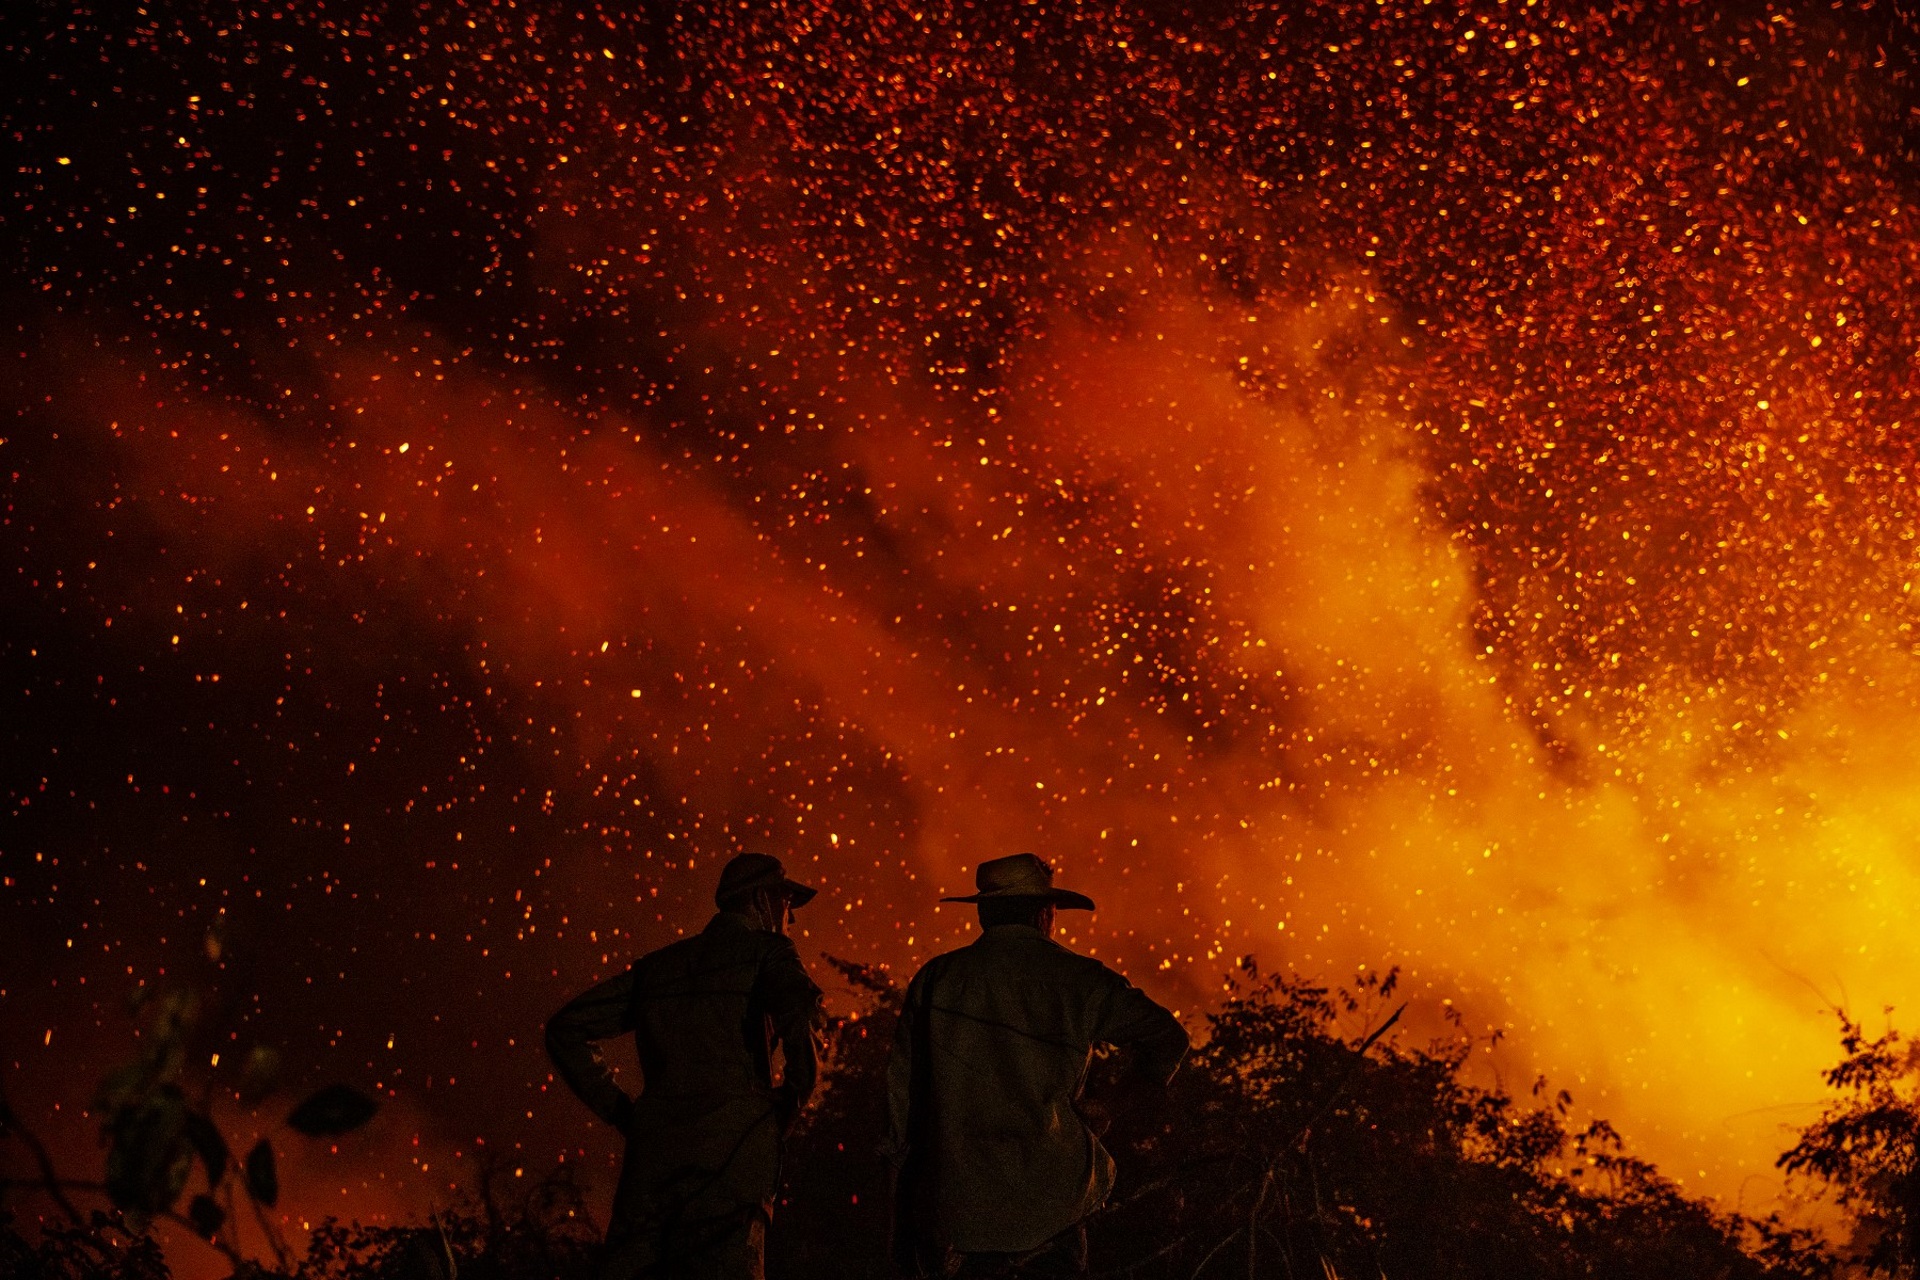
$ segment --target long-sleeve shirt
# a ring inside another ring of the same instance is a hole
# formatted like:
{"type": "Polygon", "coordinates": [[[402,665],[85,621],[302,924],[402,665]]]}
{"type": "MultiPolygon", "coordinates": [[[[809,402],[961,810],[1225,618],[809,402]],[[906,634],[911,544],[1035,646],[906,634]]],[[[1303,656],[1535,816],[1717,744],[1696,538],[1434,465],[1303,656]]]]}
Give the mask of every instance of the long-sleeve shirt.
{"type": "Polygon", "coordinates": [[[1172,1015],[1121,976],[1094,959],[1076,954],[1026,924],[988,927],[971,945],[929,960],[910,983],[889,1066],[889,1153],[923,1183],[939,1245],[967,1252],[1025,1252],[1075,1224],[1103,1203],[1113,1184],[1114,1162],[1074,1108],[1096,1043],[1132,1049],[1136,1074],[1156,1084],[1169,1080],[1188,1050],[1189,1036],[1172,1015]]]}
{"type": "Polygon", "coordinates": [[[703,1172],[748,1199],[771,1197],[779,1128],[809,1097],[818,1076],[813,1030],[820,996],[789,938],[755,928],[746,915],[722,910],[701,932],[642,957],[628,970],[582,993],[548,1020],[545,1045],[559,1075],[592,1111],[629,1136],[628,1165],[640,1184],[703,1172]],[[616,1082],[596,1043],[630,1032],[634,1035],[643,1079],[639,1097],[630,1097],[616,1082]],[[771,1056],[776,1043],[784,1059],[782,1089],[775,1095],[771,1056]]]}

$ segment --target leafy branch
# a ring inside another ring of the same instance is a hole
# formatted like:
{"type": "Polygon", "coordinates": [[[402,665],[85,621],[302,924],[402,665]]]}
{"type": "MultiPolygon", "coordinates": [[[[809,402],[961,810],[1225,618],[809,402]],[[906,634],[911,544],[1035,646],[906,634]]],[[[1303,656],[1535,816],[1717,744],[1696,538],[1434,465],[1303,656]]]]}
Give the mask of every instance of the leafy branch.
{"type": "MultiPolygon", "coordinates": [[[[0,1197],[15,1189],[44,1193],[75,1230],[105,1249],[108,1231],[141,1238],[157,1220],[182,1225],[226,1257],[236,1274],[254,1266],[241,1250],[233,1222],[238,1200],[243,1196],[282,1273],[293,1270],[292,1252],[267,1212],[277,1204],[281,1190],[274,1139],[263,1135],[239,1161],[214,1116],[215,1084],[208,1079],[197,1100],[189,1099],[184,1075],[207,996],[190,985],[155,992],[143,984],[129,998],[142,1047],[101,1079],[93,1104],[107,1150],[100,1182],[60,1177],[48,1148],[0,1096],[0,1140],[16,1141],[28,1152],[38,1177],[0,1182],[0,1197]],[[113,1212],[84,1215],[70,1193],[103,1196],[113,1212]],[[196,1165],[204,1176],[204,1190],[186,1196],[196,1165]]],[[[308,1138],[331,1138],[363,1127],[379,1110],[374,1098],[337,1082],[311,1093],[286,1113],[284,1126],[308,1138]]],[[[258,1106],[278,1090],[282,1056],[270,1046],[258,1045],[246,1055],[231,1093],[245,1106],[258,1106]]],[[[219,937],[209,934],[208,955],[219,955],[219,937]]]]}

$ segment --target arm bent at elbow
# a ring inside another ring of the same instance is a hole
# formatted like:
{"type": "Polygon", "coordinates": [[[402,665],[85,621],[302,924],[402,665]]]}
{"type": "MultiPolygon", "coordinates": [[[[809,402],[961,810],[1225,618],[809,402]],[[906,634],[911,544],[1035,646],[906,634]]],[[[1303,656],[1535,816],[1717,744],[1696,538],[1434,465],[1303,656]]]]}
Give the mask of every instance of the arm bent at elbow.
{"type": "Polygon", "coordinates": [[[776,1093],[776,1112],[782,1133],[790,1129],[814,1092],[818,1082],[818,1056],[811,1018],[791,1020],[776,1028],[784,1059],[783,1081],[776,1093]]]}
{"type": "Polygon", "coordinates": [[[546,1023],[545,1042],[547,1053],[561,1079],[584,1104],[603,1120],[625,1133],[632,1121],[633,1098],[620,1088],[596,1043],[631,1030],[632,978],[627,972],[591,988],[560,1010],[546,1023]]]}
{"type": "Polygon", "coordinates": [[[814,1030],[821,1017],[821,991],[807,974],[791,941],[784,940],[761,971],[760,984],[761,1000],[768,1013],[784,1059],[783,1081],[776,1093],[775,1106],[782,1133],[790,1128],[816,1088],[818,1077],[818,1050],[814,1030]]]}
{"type": "Polygon", "coordinates": [[[1139,1083],[1165,1089],[1190,1049],[1190,1036],[1174,1015],[1131,984],[1124,984],[1113,1001],[1100,1038],[1106,1042],[1130,1049],[1134,1054],[1133,1075],[1139,1083]]]}

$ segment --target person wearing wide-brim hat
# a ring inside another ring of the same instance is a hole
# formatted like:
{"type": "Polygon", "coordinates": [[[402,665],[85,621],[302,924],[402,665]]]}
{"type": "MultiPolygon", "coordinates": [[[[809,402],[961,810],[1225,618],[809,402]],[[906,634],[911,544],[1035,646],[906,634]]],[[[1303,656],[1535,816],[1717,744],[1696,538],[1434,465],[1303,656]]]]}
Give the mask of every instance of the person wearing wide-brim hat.
{"type": "Polygon", "coordinates": [[[562,1080],[598,1115],[623,1133],[627,1144],[599,1277],[603,1280],[762,1280],[765,1232],[778,1182],[781,1142],[817,1081],[816,1025],[821,997],[784,930],[794,908],[807,904],[817,891],[788,877],[779,858],[744,852],[723,867],[715,895],[718,912],[701,932],[643,956],[625,972],[594,987],[566,1005],[547,1025],[547,1050],[562,1080]],[[633,1032],[642,1070],[642,1092],[633,1098],[618,1086],[594,1042],[633,1032]],[[775,1086],[770,1063],[776,1044],[784,1057],[783,1080],[775,1086]]]}
{"type": "Polygon", "coordinates": [[[1138,1081],[1163,1088],[1188,1050],[1189,1036],[1171,1013],[1099,961],[1070,951],[1050,938],[1057,910],[1094,910],[1086,895],[1053,885],[1053,868],[1030,852],[981,863],[974,893],[942,900],[976,905],[982,932],[970,945],[931,959],[910,982],[889,1065],[889,1158],[896,1170],[892,1257],[896,1269],[908,1275],[1038,1276],[1080,1273],[1086,1269],[1085,1218],[1105,1200],[1113,1181],[1114,1163],[1076,1106],[1095,1044],[1130,1048],[1138,1081]]]}
{"type": "Polygon", "coordinates": [[[1053,869],[1037,855],[1024,853],[983,862],[976,870],[976,892],[970,895],[942,897],[941,901],[972,904],[1008,900],[1024,900],[1060,908],[1094,911],[1096,907],[1092,899],[1078,892],[1053,886],[1053,869]]]}

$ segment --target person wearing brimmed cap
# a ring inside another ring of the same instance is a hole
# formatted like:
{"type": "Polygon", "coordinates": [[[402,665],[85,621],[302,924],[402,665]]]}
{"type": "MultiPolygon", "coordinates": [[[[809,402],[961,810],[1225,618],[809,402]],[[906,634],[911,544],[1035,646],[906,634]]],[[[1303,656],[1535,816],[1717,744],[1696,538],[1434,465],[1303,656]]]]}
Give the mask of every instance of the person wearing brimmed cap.
{"type": "Polygon", "coordinates": [[[908,1275],[1021,1277],[1077,1274],[1086,1270],[1085,1218],[1105,1201],[1114,1177],[1114,1163],[1077,1107],[1095,1044],[1131,1049],[1135,1082],[1163,1089],[1189,1049],[1189,1036],[1173,1015],[1099,961],[1070,951],[1050,938],[1057,910],[1095,908],[1086,895],[1054,886],[1051,866],[1030,852],[981,863],[974,894],[942,899],[976,905],[982,932],[970,945],[929,960],[909,984],[888,1068],[889,1126],[886,1151],[895,1168],[893,1264],[908,1275]]]}
{"type": "Polygon", "coordinates": [[[586,1105],[627,1138],[600,1277],[605,1280],[758,1280],[764,1275],[764,1233],[778,1185],[782,1140],[817,1082],[815,1032],[821,996],[784,931],[794,909],[814,898],[816,890],[789,878],[777,857],[747,852],[732,859],[722,871],[715,897],[718,912],[701,932],[643,956],[627,970],[578,996],[548,1021],[545,1044],[559,1076],[586,1105]],[[633,1032],[643,1077],[640,1094],[630,1097],[616,1082],[595,1043],[633,1032]],[[784,1060],[783,1079],[776,1086],[771,1063],[776,1045],[784,1060]]]}

